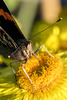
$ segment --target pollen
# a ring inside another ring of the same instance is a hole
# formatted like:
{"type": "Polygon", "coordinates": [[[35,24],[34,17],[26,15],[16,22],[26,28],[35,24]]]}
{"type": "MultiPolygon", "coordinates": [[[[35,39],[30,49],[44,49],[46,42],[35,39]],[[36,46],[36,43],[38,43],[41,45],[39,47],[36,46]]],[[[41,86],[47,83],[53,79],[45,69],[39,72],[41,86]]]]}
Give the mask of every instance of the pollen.
{"type": "Polygon", "coordinates": [[[61,75],[63,68],[63,64],[61,59],[60,56],[59,56],[55,54],[51,54],[56,57],[54,58],[52,57],[45,52],[40,52],[42,53],[38,53],[35,55],[39,58],[37,59],[35,56],[33,56],[29,59],[27,61],[25,65],[23,66],[25,70],[29,76],[33,84],[34,88],[33,90],[31,83],[22,69],[21,65],[19,66],[17,71],[16,73],[16,77],[17,83],[20,87],[21,88],[33,93],[37,92],[42,91],[50,87],[57,82],[57,81],[61,75]],[[38,59],[40,60],[40,61],[39,63],[38,59]]]}

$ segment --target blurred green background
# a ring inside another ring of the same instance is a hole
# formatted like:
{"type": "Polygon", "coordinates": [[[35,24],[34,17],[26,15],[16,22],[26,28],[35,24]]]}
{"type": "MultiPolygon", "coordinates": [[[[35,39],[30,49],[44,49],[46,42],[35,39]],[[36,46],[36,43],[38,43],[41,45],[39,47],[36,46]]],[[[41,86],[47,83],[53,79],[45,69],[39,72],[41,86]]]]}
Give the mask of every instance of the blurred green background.
{"type": "MultiPolygon", "coordinates": [[[[32,40],[34,47],[34,52],[40,45],[44,45],[50,52],[59,53],[61,53],[65,51],[67,51],[67,1],[65,0],[54,0],[46,1],[48,0],[43,0],[39,2],[38,0],[34,1],[36,0],[4,0],[4,1],[11,12],[16,21],[26,38],[32,40]],[[57,23],[53,26],[45,31],[36,36],[32,38],[31,38],[32,36],[46,28],[58,19],[62,17],[64,19],[58,23],[57,23]]],[[[8,67],[9,65],[9,63],[13,60],[9,60],[1,56],[0,57],[0,62],[2,66],[2,63],[6,63],[5,68],[7,64],[8,67]]],[[[44,51],[43,47],[41,50],[42,51],[44,51]]],[[[3,67],[4,66],[0,67],[3,68],[3,67]]]]}

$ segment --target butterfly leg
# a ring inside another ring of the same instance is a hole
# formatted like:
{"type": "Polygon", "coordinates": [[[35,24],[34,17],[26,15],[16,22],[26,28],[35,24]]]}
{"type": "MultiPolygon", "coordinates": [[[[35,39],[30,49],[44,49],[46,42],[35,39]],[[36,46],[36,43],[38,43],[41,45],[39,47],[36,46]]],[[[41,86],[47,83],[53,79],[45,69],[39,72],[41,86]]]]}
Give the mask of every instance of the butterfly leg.
{"type": "Polygon", "coordinates": [[[40,45],[40,47],[34,52],[36,53],[43,47],[51,57],[56,58],[51,54],[50,54],[48,50],[42,45],[40,45]]]}
{"type": "Polygon", "coordinates": [[[39,58],[34,54],[36,53],[32,54],[38,59],[39,63],[40,63],[40,62],[39,58]]]}
{"type": "Polygon", "coordinates": [[[17,61],[15,62],[11,62],[10,65],[14,74],[16,74],[16,72],[13,67],[12,64],[14,64],[22,62],[23,61],[17,61]]]}
{"type": "Polygon", "coordinates": [[[21,65],[22,68],[24,72],[29,80],[31,84],[33,89],[34,89],[33,83],[30,78],[26,71],[25,70],[23,66],[24,66],[25,63],[26,65],[27,59],[24,64],[21,65]]]}
{"type": "MultiPolygon", "coordinates": [[[[30,78],[26,71],[25,70],[23,66],[24,66],[24,64],[26,64],[27,60],[24,61],[26,62],[20,66],[22,67],[22,69],[26,75],[29,80],[31,84],[33,89],[34,89],[33,84],[33,83],[30,78]]],[[[14,64],[22,62],[23,61],[18,61],[16,62],[11,62],[10,65],[14,74],[16,74],[16,72],[13,67],[12,64],[14,64]]]]}

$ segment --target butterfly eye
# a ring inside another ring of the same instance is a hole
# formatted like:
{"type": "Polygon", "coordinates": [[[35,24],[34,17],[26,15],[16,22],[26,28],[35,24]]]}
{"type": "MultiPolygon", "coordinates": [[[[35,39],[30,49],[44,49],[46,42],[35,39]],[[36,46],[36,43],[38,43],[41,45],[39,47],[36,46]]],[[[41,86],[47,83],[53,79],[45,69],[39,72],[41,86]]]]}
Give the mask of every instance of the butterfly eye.
{"type": "Polygon", "coordinates": [[[24,46],[23,45],[22,50],[26,50],[26,47],[24,46]]]}

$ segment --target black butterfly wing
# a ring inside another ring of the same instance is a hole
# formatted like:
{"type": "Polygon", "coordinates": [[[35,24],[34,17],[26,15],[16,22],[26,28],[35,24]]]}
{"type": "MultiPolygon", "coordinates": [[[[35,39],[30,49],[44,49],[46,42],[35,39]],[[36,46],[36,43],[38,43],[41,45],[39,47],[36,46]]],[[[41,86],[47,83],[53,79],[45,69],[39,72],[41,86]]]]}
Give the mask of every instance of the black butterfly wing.
{"type": "Polygon", "coordinates": [[[0,55],[4,55],[2,56],[6,57],[14,51],[15,51],[16,48],[14,44],[16,43],[12,42],[12,41],[2,29],[0,27],[0,55]]]}
{"type": "Polygon", "coordinates": [[[10,54],[14,51],[15,51],[18,46],[21,45],[22,41],[25,40],[26,40],[26,39],[22,33],[14,19],[11,14],[4,2],[3,0],[0,0],[0,28],[1,26],[0,31],[0,54],[5,55],[5,57],[9,54],[10,54]],[[2,30],[3,28],[4,30],[5,31],[2,30]]]}
{"type": "Polygon", "coordinates": [[[4,2],[3,0],[0,0],[0,25],[6,32],[7,33],[8,33],[11,38],[15,41],[17,45],[18,45],[22,44],[20,42],[23,40],[21,39],[25,39],[26,41],[26,39],[22,33],[14,19],[11,14],[4,2]]]}

